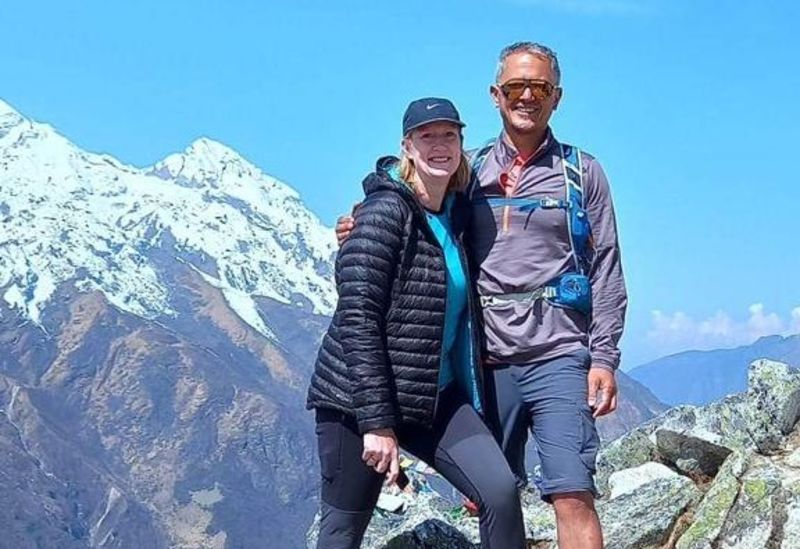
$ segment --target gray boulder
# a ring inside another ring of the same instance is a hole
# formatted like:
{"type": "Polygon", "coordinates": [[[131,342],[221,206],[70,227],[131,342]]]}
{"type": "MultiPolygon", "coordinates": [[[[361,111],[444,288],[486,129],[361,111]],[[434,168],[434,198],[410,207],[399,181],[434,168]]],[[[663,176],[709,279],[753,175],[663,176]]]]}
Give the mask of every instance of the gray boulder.
{"type": "Polygon", "coordinates": [[[602,449],[598,457],[597,490],[604,494],[608,493],[608,478],[615,471],[638,466],[651,461],[657,461],[698,480],[707,481],[715,476],[720,466],[732,451],[742,451],[756,447],[748,429],[748,411],[749,401],[746,394],[729,396],[707,406],[701,407],[686,405],[675,407],[612,442],[602,449]]]}
{"type": "Polygon", "coordinates": [[[617,549],[645,549],[662,547],[669,540],[674,526],[682,515],[701,497],[700,491],[690,479],[677,475],[658,478],[641,486],[637,489],[600,504],[598,510],[603,528],[605,545],[617,549]]]}
{"type": "Polygon", "coordinates": [[[644,485],[659,479],[674,479],[679,478],[679,475],[669,468],[659,463],[653,462],[649,462],[637,467],[623,470],[611,475],[609,479],[610,499],[612,500],[622,495],[633,492],[644,485]]]}
{"type": "Polygon", "coordinates": [[[653,433],[658,458],[682,473],[704,480],[714,477],[722,464],[732,451],[754,448],[754,442],[748,433],[746,415],[747,400],[744,395],[732,395],[704,407],[684,406],[680,414],[667,415],[653,433]]]}
{"type": "Polygon", "coordinates": [[[782,512],[785,506],[782,485],[781,473],[775,465],[762,457],[753,455],[749,467],[740,480],[740,488],[734,503],[729,511],[717,539],[717,546],[740,549],[751,548],[764,548],[779,543],[783,535],[782,531],[785,518],[782,512]]]}
{"type": "Polygon", "coordinates": [[[768,454],[775,453],[781,446],[785,435],[790,433],[800,417],[800,373],[791,369],[785,364],[768,360],[758,360],[752,364],[748,372],[747,411],[747,429],[761,453],[768,454]]]}
{"type": "Polygon", "coordinates": [[[790,549],[792,546],[797,547],[800,543],[800,476],[796,470],[791,479],[787,479],[783,484],[785,498],[786,498],[784,511],[785,513],[785,521],[783,525],[783,541],[780,549],[790,549]]]}
{"type": "Polygon", "coordinates": [[[711,547],[711,543],[716,540],[738,495],[740,486],[739,479],[743,473],[746,465],[746,457],[740,453],[734,453],[728,457],[695,512],[693,522],[679,539],[676,545],[676,549],[705,549],[711,547]]]}
{"type": "Polygon", "coordinates": [[[659,456],[668,463],[672,464],[684,474],[711,477],[715,476],[721,465],[733,450],[707,441],[702,438],[688,434],[672,431],[668,429],[658,429],[656,433],[656,446],[659,456]]]}
{"type": "Polygon", "coordinates": [[[600,450],[597,461],[597,472],[595,481],[598,491],[602,494],[607,494],[609,478],[614,472],[643,465],[656,459],[656,450],[655,443],[651,440],[648,427],[644,426],[636,429],[612,442],[600,450]]]}

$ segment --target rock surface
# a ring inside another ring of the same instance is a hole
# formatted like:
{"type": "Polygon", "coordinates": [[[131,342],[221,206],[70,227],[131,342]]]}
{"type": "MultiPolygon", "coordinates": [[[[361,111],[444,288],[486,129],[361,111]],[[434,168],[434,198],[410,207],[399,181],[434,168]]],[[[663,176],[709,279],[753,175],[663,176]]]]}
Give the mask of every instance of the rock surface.
{"type": "Polygon", "coordinates": [[[636,491],[641,487],[656,480],[663,479],[671,479],[680,478],[678,474],[671,469],[662,464],[655,462],[649,462],[637,467],[626,469],[612,474],[609,478],[610,495],[609,499],[614,499],[625,494],[636,491]]]}
{"type": "Polygon", "coordinates": [[[750,434],[761,452],[770,453],[779,450],[784,436],[790,432],[800,417],[800,374],[790,369],[787,365],[766,360],[759,360],[754,363],[748,372],[747,413],[746,417],[750,434]]]}

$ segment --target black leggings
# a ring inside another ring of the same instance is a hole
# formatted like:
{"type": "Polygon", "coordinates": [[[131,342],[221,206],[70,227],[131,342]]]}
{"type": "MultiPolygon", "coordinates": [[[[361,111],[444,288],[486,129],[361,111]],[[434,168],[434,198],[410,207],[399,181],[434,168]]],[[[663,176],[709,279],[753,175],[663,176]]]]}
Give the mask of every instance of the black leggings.
{"type": "MultiPolygon", "coordinates": [[[[494,438],[472,407],[458,398],[455,391],[447,390],[440,395],[439,412],[432,430],[406,426],[394,429],[401,447],[425,461],[478,506],[480,514],[480,535],[482,547],[490,549],[517,549],[525,547],[525,534],[519,496],[513,475],[494,438]]],[[[353,417],[333,410],[317,409],[317,430],[322,478],[320,527],[317,549],[358,549],[380,493],[385,475],[377,473],[362,461],[363,442],[353,417]]]]}

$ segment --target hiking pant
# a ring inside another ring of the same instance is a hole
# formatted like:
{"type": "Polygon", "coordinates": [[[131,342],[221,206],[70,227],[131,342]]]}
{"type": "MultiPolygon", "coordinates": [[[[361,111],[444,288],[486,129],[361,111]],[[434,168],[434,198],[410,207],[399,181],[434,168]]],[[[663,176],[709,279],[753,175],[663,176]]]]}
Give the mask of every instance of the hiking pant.
{"type": "MultiPolygon", "coordinates": [[[[514,477],[492,434],[472,407],[455,390],[449,387],[440,394],[437,416],[432,430],[414,426],[402,426],[394,430],[400,446],[431,466],[478,506],[481,546],[490,549],[521,549],[525,547],[525,535],[519,496],[514,477]]],[[[328,409],[317,409],[317,432],[322,479],[321,494],[321,514],[317,549],[358,549],[377,502],[385,476],[376,472],[362,461],[363,441],[352,416],[328,409]]]]}
{"type": "Polygon", "coordinates": [[[543,499],[550,503],[552,494],[585,491],[597,495],[594,482],[595,462],[599,446],[599,440],[591,410],[587,402],[588,385],[587,378],[590,367],[590,353],[585,349],[543,362],[519,365],[502,365],[485,369],[486,377],[487,419],[521,487],[527,485],[525,462],[525,448],[529,430],[533,434],[537,464],[533,470],[533,480],[543,499]]]}

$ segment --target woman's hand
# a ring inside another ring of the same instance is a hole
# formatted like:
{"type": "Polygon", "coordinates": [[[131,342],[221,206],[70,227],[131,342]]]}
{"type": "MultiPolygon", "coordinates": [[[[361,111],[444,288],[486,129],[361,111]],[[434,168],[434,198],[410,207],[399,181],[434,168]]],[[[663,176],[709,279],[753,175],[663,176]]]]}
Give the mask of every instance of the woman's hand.
{"type": "Polygon", "coordinates": [[[362,458],[367,465],[371,467],[377,472],[382,474],[386,472],[386,480],[388,484],[392,484],[396,482],[399,472],[399,454],[396,436],[391,428],[386,429],[379,429],[365,433],[363,436],[363,448],[362,458]]]}

